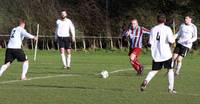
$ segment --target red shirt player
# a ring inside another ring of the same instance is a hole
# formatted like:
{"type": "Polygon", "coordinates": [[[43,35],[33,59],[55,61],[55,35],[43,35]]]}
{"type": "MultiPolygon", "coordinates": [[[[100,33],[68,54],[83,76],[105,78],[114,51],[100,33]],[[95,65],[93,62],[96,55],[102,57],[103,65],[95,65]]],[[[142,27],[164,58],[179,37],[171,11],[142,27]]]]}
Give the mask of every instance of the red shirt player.
{"type": "Polygon", "coordinates": [[[142,38],[144,33],[150,34],[150,30],[147,29],[138,25],[138,23],[137,19],[132,19],[131,24],[131,28],[129,28],[129,29],[126,34],[126,35],[130,37],[130,47],[129,56],[130,62],[133,68],[137,71],[137,75],[141,75],[143,71],[143,67],[138,60],[138,58],[137,58],[139,55],[142,49],[142,38]]]}

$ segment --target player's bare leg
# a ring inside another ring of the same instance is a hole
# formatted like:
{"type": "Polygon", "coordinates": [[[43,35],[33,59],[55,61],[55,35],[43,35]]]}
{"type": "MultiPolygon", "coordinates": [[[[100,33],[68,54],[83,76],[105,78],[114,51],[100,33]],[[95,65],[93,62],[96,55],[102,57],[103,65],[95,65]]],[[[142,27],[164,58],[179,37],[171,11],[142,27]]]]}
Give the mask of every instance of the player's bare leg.
{"type": "Polygon", "coordinates": [[[67,54],[67,69],[70,69],[71,65],[71,49],[68,49],[66,50],[67,54]]]}
{"type": "Polygon", "coordinates": [[[135,60],[136,59],[136,55],[133,53],[131,53],[130,58],[129,56],[130,60],[135,60]]]}
{"type": "Polygon", "coordinates": [[[134,61],[136,59],[136,55],[133,53],[131,53],[129,57],[132,67],[137,71],[137,69],[134,64],[135,64],[134,61]]]}
{"type": "Polygon", "coordinates": [[[178,67],[177,66],[177,62],[178,54],[174,53],[172,59],[171,67],[174,68],[178,67]]]}
{"type": "Polygon", "coordinates": [[[65,49],[64,48],[60,48],[60,51],[62,62],[64,66],[64,68],[67,68],[66,59],[65,53],[65,49]]]}
{"type": "Polygon", "coordinates": [[[1,66],[0,72],[0,76],[2,76],[4,72],[5,70],[6,72],[6,69],[10,66],[10,62],[7,63],[1,66]]]}
{"type": "Polygon", "coordinates": [[[177,65],[175,75],[179,75],[182,64],[183,57],[179,55],[177,59],[177,65]]]}
{"type": "Polygon", "coordinates": [[[29,61],[27,59],[25,62],[24,60],[22,67],[22,71],[21,80],[28,80],[28,78],[26,76],[29,66],[29,61]]]}
{"type": "Polygon", "coordinates": [[[137,71],[137,75],[141,75],[143,71],[143,66],[141,66],[137,59],[137,56],[133,53],[131,53],[131,55],[129,57],[131,64],[136,71],[137,71]]]}

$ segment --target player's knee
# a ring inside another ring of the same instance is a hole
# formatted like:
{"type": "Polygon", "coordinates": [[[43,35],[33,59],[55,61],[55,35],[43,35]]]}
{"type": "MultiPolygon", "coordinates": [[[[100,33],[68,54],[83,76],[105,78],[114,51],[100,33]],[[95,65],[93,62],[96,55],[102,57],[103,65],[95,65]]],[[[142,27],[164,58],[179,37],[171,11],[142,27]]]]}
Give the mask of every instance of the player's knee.
{"type": "Polygon", "coordinates": [[[178,54],[173,54],[172,60],[176,60],[178,58],[178,54]]]}
{"type": "Polygon", "coordinates": [[[71,50],[66,50],[66,54],[69,55],[71,55],[71,50]]]}
{"type": "Polygon", "coordinates": [[[60,48],[60,53],[63,54],[64,52],[64,48],[60,48]]]}
{"type": "Polygon", "coordinates": [[[12,63],[10,62],[5,63],[4,65],[8,66],[12,63]]]}
{"type": "Polygon", "coordinates": [[[27,63],[28,65],[29,61],[27,60],[22,63],[27,63]]]}
{"type": "Polygon", "coordinates": [[[71,53],[71,49],[67,49],[66,51],[69,56],[71,53]]]}
{"type": "Polygon", "coordinates": [[[182,63],[182,61],[183,60],[179,59],[178,58],[177,63],[182,63]]]}
{"type": "Polygon", "coordinates": [[[10,62],[7,63],[1,66],[1,68],[7,69],[10,65],[10,62]]]}
{"type": "Polygon", "coordinates": [[[135,61],[135,58],[131,57],[129,57],[130,61],[135,61]]]}
{"type": "Polygon", "coordinates": [[[9,65],[5,64],[0,67],[2,68],[7,68],[8,66],[9,65]]]}
{"type": "Polygon", "coordinates": [[[168,69],[168,72],[173,71],[173,69],[168,69]]]}
{"type": "Polygon", "coordinates": [[[135,54],[131,54],[129,57],[131,61],[135,61],[136,57],[136,55],[135,54]]]}

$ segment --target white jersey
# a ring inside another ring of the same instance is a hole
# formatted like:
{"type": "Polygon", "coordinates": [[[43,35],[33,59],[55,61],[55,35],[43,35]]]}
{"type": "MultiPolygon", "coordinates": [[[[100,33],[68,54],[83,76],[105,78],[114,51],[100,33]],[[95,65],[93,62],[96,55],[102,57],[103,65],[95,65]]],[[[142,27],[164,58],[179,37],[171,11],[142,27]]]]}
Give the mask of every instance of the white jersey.
{"type": "Polygon", "coordinates": [[[171,58],[172,58],[172,54],[169,43],[174,43],[175,41],[175,39],[172,32],[171,28],[163,24],[158,24],[160,25],[157,25],[151,29],[150,37],[149,42],[151,45],[151,51],[152,57],[155,62],[160,62],[168,60],[171,58]]]}
{"type": "Polygon", "coordinates": [[[191,23],[192,24],[187,25],[184,23],[180,26],[179,30],[176,35],[178,39],[178,43],[186,47],[191,48],[193,43],[193,42],[197,40],[197,27],[195,25],[191,23]]]}
{"type": "Polygon", "coordinates": [[[27,32],[23,27],[19,26],[14,28],[13,28],[11,32],[10,37],[7,48],[12,49],[21,49],[22,43],[22,42],[24,38],[25,37],[32,38],[30,39],[34,38],[34,36],[27,32]]]}
{"type": "Polygon", "coordinates": [[[64,18],[66,19],[62,20],[58,19],[56,22],[56,29],[55,33],[56,37],[70,37],[70,33],[71,31],[72,37],[75,37],[75,28],[73,24],[70,19],[64,18]]]}

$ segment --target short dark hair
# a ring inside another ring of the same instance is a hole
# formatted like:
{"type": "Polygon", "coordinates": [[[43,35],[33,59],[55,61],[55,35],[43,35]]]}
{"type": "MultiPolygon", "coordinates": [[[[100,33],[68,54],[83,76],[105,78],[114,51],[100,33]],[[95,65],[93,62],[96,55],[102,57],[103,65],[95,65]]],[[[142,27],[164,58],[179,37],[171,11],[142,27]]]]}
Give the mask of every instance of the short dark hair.
{"type": "Polygon", "coordinates": [[[137,18],[132,18],[131,21],[135,20],[138,21],[137,18]]]}
{"type": "Polygon", "coordinates": [[[21,18],[19,18],[18,21],[18,25],[23,24],[21,23],[25,23],[25,19],[21,18]]]}
{"type": "Polygon", "coordinates": [[[192,14],[188,13],[186,14],[184,14],[184,18],[187,17],[193,18],[191,17],[193,17],[192,14]]]}
{"type": "Polygon", "coordinates": [[[63,11],[67,12],[67,9],[66,8],[62,8],[62,10],[61,8],[59,12],[63,12],[63,11]]]}
{"type": "Polygon", "coordinates": [[[157,18],[157,22],[160,23],[165,23],[166,22],[166,18],[165,14],[161,13],[159,14],[158,14],[157,18]]]}

